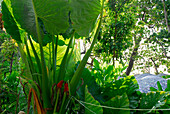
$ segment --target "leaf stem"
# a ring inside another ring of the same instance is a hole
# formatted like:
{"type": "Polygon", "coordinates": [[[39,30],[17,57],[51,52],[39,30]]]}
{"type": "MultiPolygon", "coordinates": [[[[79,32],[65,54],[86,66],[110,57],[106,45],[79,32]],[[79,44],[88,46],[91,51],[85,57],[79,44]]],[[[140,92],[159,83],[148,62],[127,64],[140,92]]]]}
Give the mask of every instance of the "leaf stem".
{"type": "Polygon", "coordinates": [[[100,18],[99,22],[98,27],[94,36],[93,42],[92,43],[89,49],[86,53],[84,57],[83,58],[83,59],[78,67],[78,68],[75,73],[70,83],[71,94],[73,95],[75,93],[77,85],[81,77],[82,72],[85,66],[90,55],[95,43],[96,43],[98,34],[99,32],[102,21],[103,15],[104,1],[104,0],[102,2],[102,7],[101,11],[100,18]]]}

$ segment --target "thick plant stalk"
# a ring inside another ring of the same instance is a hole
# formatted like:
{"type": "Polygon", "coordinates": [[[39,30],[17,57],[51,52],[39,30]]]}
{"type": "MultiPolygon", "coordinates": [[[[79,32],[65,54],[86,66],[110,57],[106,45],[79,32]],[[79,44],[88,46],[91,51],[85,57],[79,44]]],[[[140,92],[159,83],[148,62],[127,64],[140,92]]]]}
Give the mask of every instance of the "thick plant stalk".
{"type": "Polygon", "coordinates": [[[22,46],[21,43],[18,43],[19,51],[21,55],[21,57],[23,61],[25,64],[26,68],[25,73],[28,79],[32,79],[32,75],[31,72],[28,61],[27,62],[27,58],[24,51],[22,46]]]}
{"type": "Polygon", "coordinates": [[[38,68],[39,71],[38,74],[39,72],[38,76],[39,74],[38,79],[38,83],[41,88],[42,83],[41,85],[41,81],[40,76],[42,73],[41,63],[37,53],[35,49],[31,39],[29,35],[28,34],[28,38],[31,45],[32,50],[34,54],[34,57],[36,61],[38,68]]]}
{"type": "MultiPolygon", "coordinates": [[[[29,49],[27,42],[26,36],[26,34],[24,38],[25,42],[26,48],[28,59],[28,63],[29,61],[30,68],[32,75],[35,73],[36,73],[34,65],[32,60],[31,57],[29,49]]],[[[35,78],[34,76],[32,77],[34,81],[38,82],[38,80],[37,75],[35,78]]]]}
{"type": "Polygon", "coordinates": [[[63,107],[64,109],[63,105],[64,106],[67,94],[65,91],[64,93],[61,106],[60,109],[59,114],[62,114],[62,111],[64,110],[63,107]]]}
{"type": "Polygon", "coordinates": [[[102,10],[100,15],[100,19],[99,22],[98,27],[94,36],[94,38],[90,48],[87,52],[83,58],[83,59],[80,64],[73,77],[70,83],[70,91],[73,96],[76,90],[77,85],[81,77],[82,72],[85,66],[90,55],[95,43],[96,43],[98,34],[99,32],[102,21],[103,13],[104,4],[104,0],[102,2],[102,10]]]}
{"type": "Polygon", "coordinates": [[[44,108],[51,108],[50,97],[49,95],[50,91],[48,88],[49,88],[48,85],[49,87],[48,82],[47,71],[46,66],[44,54],[42,42],[42,38],[40,33],[40,29],[38,21],[38,18],[36,14],[35,13],[36,27],[38,36],[38,40],[40,48],[41,58],[42,73],[42,79],[41,77],[42,81],[41,79],[42,83],[42,88],[43,92],[42,95],[44,103],[43,106],[44,104],[44,108]]]}
{"type": "Polygon", "coordinates": [[[73,33],[70,40],[66,51],[60,66],[59,76],[58,76],[56,81],[57,83],[62,80],[64,80],[66,71],[66,66],[67,58],[69,51],[71,45],[74,39],[74,33],[76,32],[73,32],[73,33]]]}
{"type": "Polygon", "coordinates": [[[56,59],[57,59],[57,44],[58,44],[58,35],[57,35],[57,38],[55,43],[55,45],[54,45],[54,38],[52,39],[52,49],[53,51],[52,51],[53,52],[53,65],[52,68],[53,68],[53,78],[52,78],[52,83],[55,83],[55,81],[54,81],[56,79],[56,59]],[[54,46],[56,46],[54,47],[54,46]]]}
{"type": "Polygon", "coordinates": [[[57,94],[57,96],[54,108],[53,114],[55,114],[57,107],[59,97],[60,89],[58,89],[57,94]]]}

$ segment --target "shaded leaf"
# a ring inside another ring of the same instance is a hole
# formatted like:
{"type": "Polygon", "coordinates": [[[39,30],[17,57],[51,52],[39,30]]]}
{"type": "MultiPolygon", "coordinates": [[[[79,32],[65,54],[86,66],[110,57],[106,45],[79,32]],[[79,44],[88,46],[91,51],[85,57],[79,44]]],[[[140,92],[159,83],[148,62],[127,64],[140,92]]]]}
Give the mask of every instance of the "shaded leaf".
{"type": "MultiPolygon", "coordinates": [[[[92,95],[94,98],[100,102],[104,101],[103,100],[101,93],[100,88],[97,84],[94,77],[90,75],[92,74],[90,73],[89,69],[85,68],[84,69],[81,76],[82,77],[84,81],[84,87],[81,87],[80,90],[86,87],[85,86],[86,84],[88,88],[88,90],[92,95]]],[[[82,96],[84,96],[81,94],[85,94],[81,91],[78,91],[78,94],[82,96]]]]}
{"type": "MultiPolygon", "coordinates": [[[[85,108],[85,114],[92,114],[92,112],[96,113],[97,114],[103,114],[103,110],[102,107],[93,106],[88,104],[86,104],[84,105],[88,108],[85,108]]],[[[90,103],[96,105],[100,105],[100,104],[97,100],[96,101],[93,97],[88,91],[87,86],[85,89],[85,102],[90,103]]]]}
{"type": "Polygon", "coordinates": [[[71,0],[71,3],[70,4],[72,9],[71,14],[71,20],[73,23],[73,27],[80,36],[83,36],[88,37],[90,32],[94,29],[94,26],[96,22],[98,16],[101,11],[101,7],[100,0],[71,0]]]}
{"type": "Polygon", "coordinates": [[[2,15],[3,13],[2,19],[4,22],[4,26],[8,34],[9,33],[12,37],[12,38],[16,40],[17,41],[21,42],[20,33],[19,34],[19,29],[11,13],[9,10],[5,1],[3,1],[2,4],[2,15]]]}
{"type": "MultiPolygon", "coordinates": [[[[118,95],[108,101],[103,104],[110,107],[123,108],[129,108],[129,101],[128,97],[126,93],[124,93],[124,94],[120,96],[118,95]]],[[[128,110],[118,110],[112,109],[104,108],[104,114],[130,114],[130,111],[128,110]]]]}
{"type": "MultiPolygon", "coordinates": [[[[166,103],[165,96],[166,98],[167,93],[163,91],[159,92],[158,91],[156,92],[152,92],[145,94],[144,92],[142,95],[139,106],[140,109],[154,109],[158,108],[162,106],[166,103]]],[[[145,113],[140,111],[139,113],[144,114],[142,113],[145,113]]],[[[145,112],[146,114],[146,111],[145,112]]]]}
{"type": "Polygon", "coordinates": [[[28,1],[22,0],[11,0],[14,15],[16,19],[23,29],[24,29],[30,34],[37,38],[36,22],[36,18],[40,18],[43,22],[47,31],[48,32],[52,34],[58,34],[65,31],[68,27],[69,26],[68,19],[68,11],[69,13],[68,1],[64,0],[47,0],[26,0],[28,1]]]}

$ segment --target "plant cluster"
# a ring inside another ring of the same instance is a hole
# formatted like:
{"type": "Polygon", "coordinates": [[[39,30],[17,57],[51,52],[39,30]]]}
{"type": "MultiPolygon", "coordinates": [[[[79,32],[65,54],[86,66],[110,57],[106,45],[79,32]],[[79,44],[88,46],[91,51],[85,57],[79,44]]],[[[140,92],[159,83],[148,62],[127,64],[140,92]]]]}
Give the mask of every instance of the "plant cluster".
{"type": "MultiPolygon", "coordinates": [[[[139,86],[137,81],[134,76],[130,76],[122,77],[116,80],[113,80],[109,83],[105,82],[105,83],[104,87],[100,82],[99,84],[99,79],[94,76],[94,72],[90,71],[86,68],[83,73],[82,76],[82,80],[84,81],[84,85],[77,91],[79,97],[81,101],[78,101],[83,104],[84,104],[85,111],[89,106],[93,107],[94,108],[89,108],[89,110],[98,112],[95,110],[93,105],[98,106],[98,110],[102,110],[103,111],[99,113],[123,114],[125,113],[129,114],[132,113],[136,114],[141,113],[141,114],[148,113],[165,113],[165,114],[169,112],[169,110],[165,110],[169,108],[169,95],[170,97],[169,90],[169,79],[167,82],[167,87],[164,92],[159,82],[158,83],[158,88],[160,89],[156,90],[155,88],[150,88],[151,92],[147,93],[142,93],[138,90],[139,86]],[[86,88],[88,88],[89,93],[92,95],[97,102],[94,102],[92,99],[90,103],[90,101],[86,100],[85,89],[86,88]]],[[[111,75],[110,78],[114,78],[114,75],[111,75]]],[[[107,76],[108,76],[108,74],[104,74],[104,76],[107,76]]],[[[103,80],[104,80],[104,77],[103,76],[103,80]]]]}
{"type": "Polygon", "coordinates": [[[19,60],[19,56],[17,48],[14,41],[11,39],[10,35],[5,33],[1,33],[0,36],[1,40],[0,49],[0,62],[1,60],[0,67],[0,112],[5,113],[16,112],[23,109],[26,105],[26,102],[25,97],[23,93],[21,85],[19,83],[19,77],[21,73],[21,69],[22,65],[19,60]]]}
{"type": "Polygon", "coordinates": [[[3,16],[4,26],[7,32],[16,40],[21,57],[24,64],[26,68],[21,79],[23,83],[27,83],[28,90],[24,92],[27,94],[28,103],[28,107],[27,111],[29,114],[30,106],[32,103],[37,107],[33,107],[35,113],[63,113],[71,110],[67,106],[69,100],[65,93],[61,95],[59,91],[52,91],[58,88],[54,85],[58,85],[63,79],[69,87],[69,96],[74,96],[81,74],[84,68],[92,50],[97,38],[101,24],[102,20],[104,1],[100,2],[99,0],[92,0],[80,1],[76,0],[66,1],[61,0],[55,1],[52,0],[48,1],[27,1],[21,0],[17,1],[13,0],[4,0],[2,3],[2,10],[3,16]],[[74,51],[75,38],[77,38],[77,36],[81,37],[85,37],[89,36],[93,38],[92,45],[79,65],[78,68],[75,68],[77,63],[77,58],[75,58],[74,51]],[[60,46],[60,42],[61,38],[60,34],[62,34],[64,38],[68,37],[69,43],[65,46],[60,46]],[[31,102],[33,95],[34,102],[31,102]],[[61,57],[60,52],[64,55],[61,57]],[[60,56],[61,62],[59,59],[60,56]],[[60,100],[57,99],[60,97],[60,100]]]}
{"type": "MultiPolygon", "coordinates": [[[[11,68],[18,68],[18,58],[16,58],[15,67],[9,67],[9,72],[6,78],[0,78],[5,82],[3,85],[5,91],[7,86],[15,90],[15,93],[18,95],[17,100],[13,99],[9,100],[19,104],[18,102],[26,100],[27,108],[24,103],[21,108],[17,108],[15,114],[18,111],[22,110],[28,113],[52,114],[77,113],[83,113],[87,114],[94,113],[102,113],[106,114],[111,113],[125,114],[136,113],[168,113],[163,109],[168,109],[170,104],[169,101],[170,95],[169,91],[170,85],[170,81],[167,82],[167,90],[163,92],[158,81],[159,91],[151,87],[152,92],[146,93],[138,92],[139,86],[134,76],[125,76],[124,70],[128,67],[125,66],[123,61],[116,67],[115,57],[121,59],[124,50],[132,45],[132,36],[134,36],[135,44],[131,57],[132,63],[130,70],[132,68],[139,45],[139,43],[144,36],[144,26],[135,26],[137,12],[133,13],[135,10],[140,11],[140,7],[134,8],[132,2],[121,0],[119,2],[115,0],[109,0],[105,2],[105,0],[39,0],[3,0],[2,5],[3,20],[6,31],[14,39],[9,42],[16,42],[9,45],[11,46],[5,46],[7,43],[3,43],[2,54],[10,56],[13,59],[4,59],[7,61],[6,66],[10,66],[14,61],[14,57],[17,57],[16,46],[21,57],[22,63],[19,67],[23,70],[11,70],[11,68]],[[105,61],[100,65],[98,61],[94,58],[94,64],[91,70],[85,67],[97,40],[98,39],[100,43],[99,46],[104,48],[104,58],[108,57],[112,54],[113,65],[106,65],[111,61],[105,62],[105,61]],[[75,45],[75,39],[79,39],[88,38],[93,39],[93,40],[88,50],[82,60],[80,60],[80,49],[79,45],[75,45]],[[15,53],[9,53],[5,50],[8,48],[15,53]],[[133,26],[136,29],[132,32],[133,26]],[[17,89],[22,87],[22,91],[17,89]],[[21,75],[18,79],[17,75],[21,75]],[[20,95],[26,98],[19,97],[20,95]]],[[[7,109],[9,113],[15,109],[7,109]]],[[[156,37],[163,37],[159,33],[156,37]]],[[[5,108],[7,105],[3,102],[5,108]]],[[[143,0],[141,0],[141,4],[143,4],[143,0]]],[[[138,2],[132,1],[136,4],[138,2]]],[[[141,20],[146,23],[147,21],[141,20]]],[[[5,70],[2,69],[4,74],[5,70]]]]}

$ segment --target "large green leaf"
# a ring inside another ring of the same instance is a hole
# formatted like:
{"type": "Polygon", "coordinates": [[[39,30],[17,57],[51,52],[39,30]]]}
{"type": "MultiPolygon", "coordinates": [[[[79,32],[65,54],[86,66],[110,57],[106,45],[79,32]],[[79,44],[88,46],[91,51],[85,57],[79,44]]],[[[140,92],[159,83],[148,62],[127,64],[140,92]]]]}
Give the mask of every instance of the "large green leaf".
{"type": "MultiPolygon", "coordinates": [[[[99,107],[88,104],[85,104],[86,108],[85,106],[85,114],[90,114],[94,113],[99,114],[103,114],[103,110],[102,107],[99,107]]],[[[85,102],[90,103],[96,105],[100,105],[100,104],[97,100],[96,101],[93,97],[88,91],[87,86],[85,89],[85,102]]]]}
{"type": "MultiPolygon", "coordinates": [[[[163,91],[159,92],[154,92],[146,93],[148,94],[143,93],[141,98],[139,108],[142,109],[154,109],[158,108],[162,106],[166,103],[166,99],[165,98],[167,95],[167,93],[163,91]]],[[[145,113],[140,111],[139,113],[144,114],[142,113],[145,113]]],[[[145,112],[146,114],[146,111],[145,112]]]]}
{"type": "Polygon", "coordinates": [[[69,18],[68,16],[70,7],[69,9],[69,7],[68,0],[34,0],[35,4],[35,6],[38,18],[41,18],[44,24],[47,31],[52,34],[57,34],[65,32],[69,26],[69,18]]]}
{"type": "Polygon", "coordinates": [[[71,20],[73,24],[72,27],[73,25],[73,27],[80,36],[83,36],[88,37],[90,32],[94,29],[94,26],[96,22],[96,20],[98,16],[101,11],[101,7],[100,0],[71,0],[71,3],[70,4],[72,9],[71,14],[71,20]]]}
{"type": "Polygon", "coordinates": [[[20,33],[19,34],[19,29],[11,13],[9,10],[9,9],[5,1],[6,1],[6,0],[2,2],[2,11],[3,17],[2,18],[4,22],[4,26],[8,34],[9,33],[12,37],[12,38],[16,40],[17,41],[21,42],[20,33]]]}
{"type": "Polygon", "coordinates": [[[34,36],[37,36],[36,30],[35,17],[35,12],[33,6],[32,0],[11,0],[13,10],[14,16],[19,24],[21,25],[21,28],[25,29],[28,33],[34,36]]]}
{"type": "Polygon", "coordinates": [[[103,94],[104,94],[106,98],[108,98],[107,100],[117,95],[121,95],[126,92],[128,96],[132,96],[138,89],[139,87],[137,81],[134,76],[127,76],[127,77],[119,79],[120,80],[117,80],[109,85],[108,83],[105,88],[104,90],[103,88],[103,94]],[[112,94],[109,94],[110,93],[112,94]]]}
{"type": "MultiPolygon", "coordinates": [[[[91,74],[89,70],[90,69],[85,68],[84,69],[81,76],[83,80],[84,83],[82,87],[80,87],[80,88],[77,92],[80,98],[80,99],[84,101],[84,89],[86,84],[88,88],[88,90],[92,95],[94,98],[100,102],[103,102],[103,99],[101,93],[100,88],[97,84],[93,75],[92,77],[91,74]]],[[[81,82],[82,84],[82,81],[81,82]]]]}
{"type": "Polygon", "coordinates": [[[14,15],[16,19],[23,29],[24,29],[30,34],[36,37],[37,37],[36,22],[36,18],[40,18],[43,22],[47,31],[52,34],[57,34],[61,32],[65,32],[69,25],[68,20],[68,11],[69,13],[68,1],[64,0],[11,0],[13,9],[14,15]]]}
{"type": "MultiPolygon", "coordinates": [[[[118,95],[115,97],[104,103],[104,105],[111,107],[120,108],[129,108],[129,101],[128,97],[126,93],[124,93],[124,94],[120,96],[118,95]]],[[[104,108],[104,114],[130,114],[130,111],[128,110],[119,110],[121,109],[117,110],[113,109],[104,108]]]]}
{"type": "Polygon", "coordinates": [[[118,95],[120,96],[121,95],[126,92],[128,96],[129,102],[129,106],[130,108],[134,108],[138,107],[138,103],[139,97],[136,92],[137,91],[139,87],[137,81],[134,76],[127,76],[127,77],[119,79],[112,83],[107,83],[105,88],[102,89],[102,95],[103,97],[106,101],[118,95]]]}

